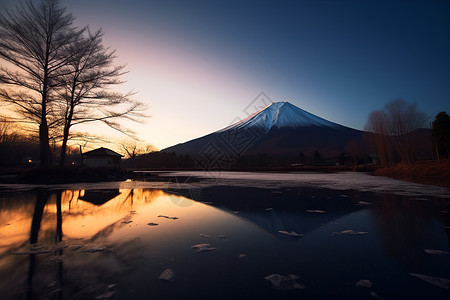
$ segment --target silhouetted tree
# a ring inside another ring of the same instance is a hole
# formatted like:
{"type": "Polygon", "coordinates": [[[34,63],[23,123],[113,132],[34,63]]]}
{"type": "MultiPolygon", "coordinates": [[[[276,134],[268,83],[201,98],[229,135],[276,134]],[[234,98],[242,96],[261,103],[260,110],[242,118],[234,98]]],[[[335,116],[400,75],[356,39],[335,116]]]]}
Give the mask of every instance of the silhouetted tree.
{"type": "Polygon", "coordinates": [[[339,164],[341,165],[345,165],[346,155],[344,152],[341,152],[338,159],[339,159],[339,164]]]}
{"type": "Polygon", "coordinates": [[[375,153],[377,161],[377,164],[385,167],[389,165],[391,161],[391,148],[389,142],[388,143],[387,131],[385,123],[385,114],[381,111],[375,111],[370,114],[367,122],[365,128],[366,131],[370,132],[369,138],[371,146],[375,153]]]}
{"type": "Polygon", "coordinates": [[[302,152],[299,154],[298,161],[299,159],[299,163],[304,164],[306,160],[306,157],[304,153],[302,152]]]}
{"type": "Polygon", "coordinates": [[[411,136],[407,135],[414,130],[423,127],[426,119],[426,117],[423,113],[418,111],[416,104],[408,103],[401,99],[400,99],[389,102],[385,105],[383,110],[385,114],[385,119],[387,132],[393,139],[394,145],[402,162],[410,163],[413,161],[414,147],[414,143],[411,136]]]}
{"type": "Polygon", "coordinates": [[[134,168],[137,167],[139,162],[137,160],[138,157],[155,151],[158,150],[153,146],[148,144],[144,146],[139,146],[135,141],[131,142],[122,142],[120,146],[125,153],[126,157],[132,161],[127,165],[134,168]]]}
{"type": "Polygon", "coordinates": [[[13,105],[16,112],[28,121],[34,122],[39,125],[40,161],[42,167],[47,167],[51,162],[51,154],[49,142],[49,121],[51,124],[52,110],[51,103],[54,99],[53,95],[54,89],[58,83],[58,79],[62,74],[63,67],[72,59],[73,53],[66,51],[66,47],[78,39],[85,29],[75,30],[72,26],[74,17],[59,6],[59,0],[43,0],[37,1],[27,0],[16,7],[15,11],[6,10],[0,14],[0,57],[13,68],[6,68],[4,63],[0,69],[0,84],[7,87],[15,86],[14,90],[6,88],[0,88],[0,97],[5,101],[13,105]]]}
{"type": "Polygon", "coordinates": [[[423,126],[426,119],[425,115],[417,110],[416,104],[411,104],[407,103],[403,100],[399,99],[387,103],[382,110],[372,112],[369,117],[364,130],[374,133],[370,137],[372,144],[380,164],[383,166],[387,166],[394,162],[391,144],[392,144],[402,162],[410,163],[413,159],[414,149],[414,144],[412,138],[409,134],[414,130],[423,126]]]}
{"type": "Polygon", "coordinates": [[[10,121],[5,118],[0,118],[0,144],[5,142],[8,140],[9,134],[10,121]]]}
{"type": "Polygon", "coordinates": [[[350,140],[347,146],[347,149],[350,153],[353,159],[353,163],[354,167],[356,167],[358,158],[357,157],[360,150],[360,146],[358,140],[353,139],[355,140],[350,140]]]}
{"type": "Polygon", "coordinates": [[[74,53],[73,58],[65,67],[65,75],[59,78],[61,87],[58,91],[59,99],[57,113],[63,119],[63,136],[60,157],[60,165],[64,165],[67,144],[70,134],[71,127],[80,124],[92,122],[101,122],[124,133],[130,134],[130,131],[120,127],[117,119],[125,119],[137,122],[146,115],[141,113],[145,108],[141,102],[130,100],[131,92],[126,94],[108,91],[109,87],[123,83],[120,79],[121,75],[125,74],[124,66],[114,66],[115,53],[102,45],[103,31],[99,30],[92,35],[89,31],[88,36],[81,36],[69,46],[69,52],[74,53]]]}
{"type": "Polygon", "coordinates": [[[320,151],[316,150],[313,155],[313,160],[315,164],[321,163],[322,161],[322,155],[318,152],[320,151]]]}
{"type": "Polygon", "coordinates": [[[443,111],[436,115],[435,119],[432,124],[432,130],[434,146],[436,152],[436,156],[439,162],[441,154],[444,154],[448,159],[450,156],[450,118],[447,113],[443,111]]]}

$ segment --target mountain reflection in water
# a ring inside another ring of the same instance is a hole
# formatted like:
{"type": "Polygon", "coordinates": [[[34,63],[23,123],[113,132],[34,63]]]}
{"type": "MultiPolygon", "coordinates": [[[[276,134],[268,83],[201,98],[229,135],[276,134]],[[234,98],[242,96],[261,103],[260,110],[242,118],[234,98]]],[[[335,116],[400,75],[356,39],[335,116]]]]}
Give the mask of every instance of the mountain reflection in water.
{"type": "Polygon", "coordinates": [[[374,294],[384,298],[424,298],[445,299],[449,291],[407,274],[412,273],[450,279],[450,260],[448,231],[447,200],[413,200],[399,196],[322,189],[300,188],[267,189],[246,187],[211,186],[197,191],[184,190],[130,189],[93,190],[33,191],[0,194],[0,294],[2,299],[90,299],[127,298],[146,299],[150,296],[160,299],[186,298],[248,298],[271,299],[348,297],[373,299],[374,294]],[[304,290],[281,290],[274,288],[264,278],[271,274],[296,275],[304,290]],[[173,270],[174,278],[167,282],[157,279],[167,269],[173,270]],[[199,254],[191,246],[208,243],[211,251],[199,254]],[[370,280],[374,287],[361,287],[360,280],[370,280]],[[441,250],[443,255],[431,255],[425,249],[441,250]],[[361,235],[344,234],[348,231],[366,233],[361,235]]]}

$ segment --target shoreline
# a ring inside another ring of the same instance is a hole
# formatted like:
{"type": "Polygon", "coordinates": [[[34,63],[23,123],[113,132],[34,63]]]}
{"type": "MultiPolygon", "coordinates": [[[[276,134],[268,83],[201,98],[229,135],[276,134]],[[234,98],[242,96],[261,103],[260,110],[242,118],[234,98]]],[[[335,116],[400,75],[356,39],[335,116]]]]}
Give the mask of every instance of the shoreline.
{"type": "MultiPolygon", "coordinates": [[[[59,184],[64,183],[99,182],[118,181],[130,179],[134,180],[151,181],[159,181],[170,180],[170,178],[163,175],[163,173],[185,171],[203,171],[194,169],[129,169],[125,170],[100,168],[81,169],[52,167],[46,170],[37,168],[29,169],[0,169],[0,183],[19,184],[59,184]]],[[[434,161],[420,162],[412,164],[398,164],[394,166],[385,168],[370,166],[360,166],[356,167],[346,166],[305,166],[281,168],[258,168],[232,169],[225,171],[234,172],[275,173],[316,172],[322,173],[359,172],[367,173],[377,176],[392,178],[415,183],[430,185],[441,187],[450,188],[450,160],[446,160],[438,164],[434,161]]]]}
{"type": "Polygon", "coordinates": [[[403,180],[405,181],[442,187],[450,188],[450,160],[443,160],[439,165],[436,161],[424,162],[418,162],[411,164],[397,164],[394,166],[382,168],[378,168],[372,173],[376,176],[380,176],[403,180]]]}

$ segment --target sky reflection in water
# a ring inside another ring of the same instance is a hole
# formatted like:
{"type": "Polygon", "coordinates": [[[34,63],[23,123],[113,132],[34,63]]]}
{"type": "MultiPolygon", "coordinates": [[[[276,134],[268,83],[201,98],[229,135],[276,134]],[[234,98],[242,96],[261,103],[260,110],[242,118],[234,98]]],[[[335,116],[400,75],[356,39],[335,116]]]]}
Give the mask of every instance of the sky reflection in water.
{"type": "Polygon", "coordinates": [[[97,190],[29,191],[0,194],[0,292],[4,299],[49,299],[124,298],[145,299],[152,297],[159,299],[188,298],[229,298],[285,299],[302,297],[309,298],[400,298],[419,299],[424,298],[447,299],[450,290],[430,283],[408,273],[450,279],[449,230],[448,199],[412,200],[404,196],[384,195],[363,192],[305,188],[291,188],[267,189],[247,187],[209,186],[195,192],[197,202],[189,199],[193,194],[193,190],[121,189],[97,190]],[[306,287],[298,290],[288,282],[280,289],[264,278],[272,274],[299,276],[294,282],[306,287]],[[174,270],[174,278],[169,282],[159,280],[158,276],[166,269],[174,270]],[[191,246],[207,243],[215,250],[198,253],[191,246]]]}

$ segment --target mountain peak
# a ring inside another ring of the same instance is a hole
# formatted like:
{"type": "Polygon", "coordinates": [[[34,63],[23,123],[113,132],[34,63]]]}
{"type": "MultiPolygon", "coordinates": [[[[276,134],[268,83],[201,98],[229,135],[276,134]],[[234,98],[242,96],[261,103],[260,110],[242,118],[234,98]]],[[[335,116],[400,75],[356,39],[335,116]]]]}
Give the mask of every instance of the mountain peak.
{"type": "Polygon", "coordinates": [[[246,118],[219,131],[228,130],[234,128],[242,129],[246,128],[255,127],[263,128],[267,132],[273,128],[285,128],[308,127],[316,126],[317,127],[328,127],[335,128],[339,126],[339,125],[312,114],[286,101],[281,102],[274,102],[246,118]]]}

